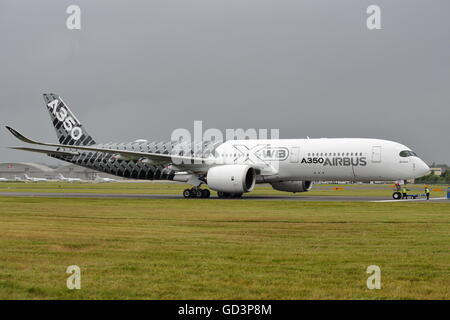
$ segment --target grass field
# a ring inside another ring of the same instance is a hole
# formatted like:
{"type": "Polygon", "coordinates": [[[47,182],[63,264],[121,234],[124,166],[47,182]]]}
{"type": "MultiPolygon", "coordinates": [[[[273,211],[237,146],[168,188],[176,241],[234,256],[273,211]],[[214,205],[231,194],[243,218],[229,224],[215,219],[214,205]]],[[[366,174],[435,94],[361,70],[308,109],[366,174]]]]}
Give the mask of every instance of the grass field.
{"type": "MultiPolygon", "coordinates": [[[[143,183],[76,183],[46,182],[42,183],[4,182],[0,184],[0,192],[27,192],[70,193],[90,193],[135,194],[182,194],[183,189],[187,188],[186,184],[143,183]]],[[[392,193],[393,185],[379,185],[353,184],[351,185],[314,185],[310,192],[296,194],[277,191],[268,185],[258,186],[249,195],[277,195],[301,197],[304,196],[371,196],[385,197],[390,200],[392,193]]],[[[448,186],[437,186],[432,188],[432,197],[444,197],[448,186]]],[[[423,193],[424,185],[407,185],[412,193],[423,193]]]]}
{"type": "MultiPolygon", "coordinates": [[[[232,200],[204,201],[200,199],[174,199],[168,200],[19,198],[1,197],[0,205],[0,299],[349,299],[450,299],[450,203],[405,202],[401,203],[327,202],[232,200]],[[68,290],[66,286],[66,267],[76,264],[81,268],[81,290],[68,290]],[[378,265],[381,269],[382,290],[368,290],[366,268],[370,265],[378,265]]],[[[73,188],[74,183],[63,188],[73,188]]],[[[170,185],[168,189],[181,187],[170,185]]],[[[135,183],[129,188],[138,188],[135,183]]]]}

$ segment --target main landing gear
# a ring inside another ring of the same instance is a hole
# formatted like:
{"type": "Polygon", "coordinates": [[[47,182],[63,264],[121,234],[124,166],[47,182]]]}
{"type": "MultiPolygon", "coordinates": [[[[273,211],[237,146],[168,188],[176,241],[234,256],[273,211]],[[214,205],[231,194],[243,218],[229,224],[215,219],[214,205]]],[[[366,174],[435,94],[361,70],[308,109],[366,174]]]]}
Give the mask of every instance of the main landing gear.
{"type": "MultiPolygon", "coordinates": [[[[192,187],[194,188],[184,190],[183,193],[184,198],[208,198],[212,195],[208,189],[201,189],[198,187],[192,187]]],[[[234,198],[234,199],[242,197],[242,193],[227,193],[219,191],[220,192],[217,192],[218,197],[223,199],[226,198],[231,199],[229,198],[234,198]]]]}
{"type": "Polygon", "coordinates": [[[209,198],[210,196],[210,191],[207,189],[201,189],[197,187],[196,189],[195,187],[193,188],[184,190],[183,193],[184,198],[209,198]]]}

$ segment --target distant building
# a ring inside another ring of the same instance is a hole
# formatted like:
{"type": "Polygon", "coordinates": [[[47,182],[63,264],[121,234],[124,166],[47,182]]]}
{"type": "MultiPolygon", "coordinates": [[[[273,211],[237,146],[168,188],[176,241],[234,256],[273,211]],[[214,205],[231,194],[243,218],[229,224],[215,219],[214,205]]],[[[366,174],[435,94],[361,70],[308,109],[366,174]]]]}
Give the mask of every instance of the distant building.
{"type": "Polygon", "coordinates": [[[41,164],[31,163],[0,163],[0,177],[12,180],[16,178],[24,179],[24,175],[26,174],[31,177],[36,178],[44,178],[52,180],[57,180],[60,173],[65,177],[69,178],[78,178],[84,180],[94,180],[97,176],[107,178],[112,178],[120,181],[123,178],[103,173],[90,169],[71,164],[60,167],[54,168],[41,164]]]}
{"type": "Polygon", "coordinates": [[[122,178],[115,176],[103,173],[99,173],[98,171],[91,169],[71,164],[70,165],[66,165],[58,168],[54,170],[55,177],[61,174],[65,177],[70,178],[78,178],[84,180],[94,180],[98,176],[106,178],[110,178],[118,180],[122,178]]]}
{"type": "Polygon", "coordinates": [[[54,173],[53,169],[47,166],[41,164],[31,163],[0,163],[0,177],[9,179],[13,179],[16,177],[23,179],[25,174],[32,177],[52,179],[54,177],[54,173]]]}

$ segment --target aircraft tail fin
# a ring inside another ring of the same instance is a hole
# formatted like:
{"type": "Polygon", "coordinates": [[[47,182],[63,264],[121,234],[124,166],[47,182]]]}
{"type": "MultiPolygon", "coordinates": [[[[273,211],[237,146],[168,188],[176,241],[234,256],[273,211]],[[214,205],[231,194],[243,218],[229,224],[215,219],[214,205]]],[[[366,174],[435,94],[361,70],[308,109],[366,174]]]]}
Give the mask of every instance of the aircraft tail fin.
{"type": "Polygon", "coordinates": [[[87,132],[59,95],[52,93],[48,94],[43,94],[45,102],[49,112],[51,120],[55,129],[59,143],[66,145],[81,145],[87,146],[97,144],[92,137],[87,132]]]}

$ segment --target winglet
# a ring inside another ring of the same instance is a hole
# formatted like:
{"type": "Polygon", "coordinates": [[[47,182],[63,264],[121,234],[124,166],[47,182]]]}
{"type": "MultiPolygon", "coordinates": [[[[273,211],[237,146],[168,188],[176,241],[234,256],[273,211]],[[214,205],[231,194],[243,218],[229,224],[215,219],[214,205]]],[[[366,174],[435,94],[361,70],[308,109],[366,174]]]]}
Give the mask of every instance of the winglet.
{"type": "Polygon", "coordinates": [[[39,144],[39,143],[30,139],[29,139],[14,129],[8,126],[5,127],[18,139],[24,142],[32,144],[39,144]]]}

